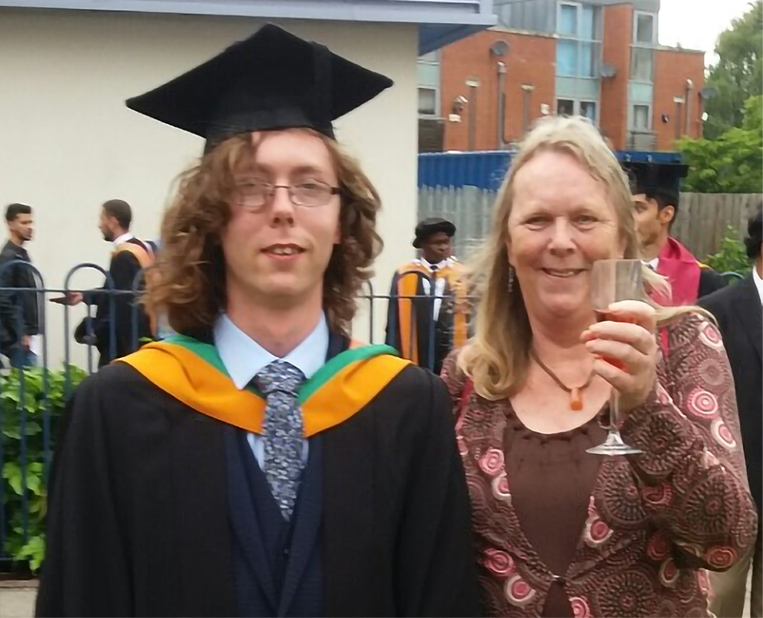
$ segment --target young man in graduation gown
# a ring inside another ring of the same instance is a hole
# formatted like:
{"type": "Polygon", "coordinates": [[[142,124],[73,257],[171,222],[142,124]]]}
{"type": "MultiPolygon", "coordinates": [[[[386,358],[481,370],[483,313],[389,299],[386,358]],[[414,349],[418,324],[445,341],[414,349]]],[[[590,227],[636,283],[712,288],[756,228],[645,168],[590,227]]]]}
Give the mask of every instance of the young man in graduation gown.
{"type": "Polygon", "coordinates": [[[391,85],[390,80],[269,24],[248,38],[174,80],[128,102],[129,108],[207,139],[201,162],[182,177],[177,197],[165,217],[156,279],[149,280],[148,309],[165,312],[177,336],[151,344],[84,381],[68,405],[52,470],[46,558],[42,571],[37,610],[39,616],[470,616],[479,613],[467,494],[446,390],[433,375],[396,356],[388,347],[355,345],[347,338],[356,298],[382,243],[374,227],[380,200],[369,180],[333,141],[332,121],[368,101],[391,85]]]}
{"type": "MultiPolygon", "coordinates": [[[[413,246],[420,251],[420,257],[401,266],[394,275],[390,286],[386,335],[386,343],[398,350],[402,357],[438,373],[445,357],[450,350],[453,334],[444,321],[439,319],[443,304],[453,293],[462,267],[452,254],[452,238],[457,230],[451,221],[440,218],[430,218],[422,221],[416,226],[413,246]]],[[[444,303],[449,307],[453,303],[444,303]]]]}
{"type": "MultiPolygon", "coordinates": [[[[726,287],[700,300],[699,304],[715,316],[720,330],[733,374],[749,485],[758,510],[759,522],[763,522],[763,463],[760,458],[763,450],[763,214],[759,203],[756,213],[749,220],[745,243],[748,257],[755,262],[752,270],[742,281],[726,287]]],[[[710,574],[712,594],[710,608],[715,615],[724,618],[741,618],[744,609],[749,569],[752,568],[750,617],[763,618],[763,528],[762,524],[752,555],[741,560],[726,572],[710,574]]]]}
{"type": "Polygon", "coordinates": [[[660,164],[649,162],[632,162],[625,165],[626,171],[630,174],[637,229],[642,247],[642,259],[658,273],[666,277],[672,286],[671,298],[660,298],[660,303],[674,306],[695,304],[697,299],[725,286],[725,281],[721,275],[699,261],[677,240],[669,234],[678,212],[681,179],[686,176],[689,166],[678,164],[660,164]]]}

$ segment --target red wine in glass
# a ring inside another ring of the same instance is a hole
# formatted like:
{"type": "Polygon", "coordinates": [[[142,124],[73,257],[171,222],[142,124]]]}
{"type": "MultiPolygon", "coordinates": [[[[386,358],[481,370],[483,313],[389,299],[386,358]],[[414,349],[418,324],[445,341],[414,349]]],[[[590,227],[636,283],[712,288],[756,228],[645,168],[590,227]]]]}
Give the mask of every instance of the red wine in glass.
{"type": "MultiPolygon", "coordinates": [[[[632,319],[617,317],[615,313],[607,310],[595,310],[596,322],[609,321],[627,323],[633,323],[632,319]]],[[[625,364],[618,360],[610,357],[602,357],[602,359],[617,368],[623,370],[625,369],[625,364]]]]}

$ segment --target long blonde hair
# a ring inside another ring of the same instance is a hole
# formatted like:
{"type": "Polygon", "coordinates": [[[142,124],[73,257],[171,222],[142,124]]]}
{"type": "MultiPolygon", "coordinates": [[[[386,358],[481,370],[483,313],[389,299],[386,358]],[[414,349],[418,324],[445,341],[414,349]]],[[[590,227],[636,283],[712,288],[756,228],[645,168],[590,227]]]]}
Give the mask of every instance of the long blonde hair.
{"type": "MultiPolygon", "coordinates": [[[[595,179],[603,184],[616,214],[620,238],[623,242],[625,258],[640,258],[640,252],[628,180],[612,150],[608,147],[595,127],[586,119],[579,117],[548,117],[539,121],[523,142],[499,191],[494,207],[490,235],[468,271],[469,284],[478,299],[474,337],[460,353],[458,360],[459,367],[472,379],[477,393],[487,399],[496,400],[516,393],[524,385],[529,365],[529,353],[532,341],[532,331],[519,284],[515,281],[509,290],[510,272],[507,247],[508,223],[513,205],[513,189],[517,172],[534,157],[544,151],[562,152],[573,156],[595,179]]],[[[643,276],[645,283],[644,298],[657,308],[658,324],[662,325],[680,314],[698,309],[693,307],[668,308],[659,306],[649,299],[648,293],[654,290],[669,294],[669,286],[664,279],[645,266],[643,276]]]]}

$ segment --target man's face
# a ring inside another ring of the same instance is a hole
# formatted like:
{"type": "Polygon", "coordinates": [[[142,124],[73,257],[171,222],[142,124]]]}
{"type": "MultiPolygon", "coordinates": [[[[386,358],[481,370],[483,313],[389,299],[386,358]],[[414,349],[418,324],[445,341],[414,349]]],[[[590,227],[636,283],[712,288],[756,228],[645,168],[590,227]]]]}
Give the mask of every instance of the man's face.
{"type": "Polygon", "coordinates": [[[31,214],[18,214],[15,219],[8,224],[9,229],[14,236],[23,243],[32,239],[33,235],[33,218],[31,214]]]}
{"type": "Polygon", "coordinates": [[[114,218],[106,213],[106,211],[102,209],[100,214],[99,223],[99,229],[107,242],[113,242],[117,236],[114,231],[115,223],[114,218]]]}
{"type": "Polygon", "coordinates": [[[446,232],[437,232],[424,240],[421,245],[423,257],[432,264],[436,264],[452,256],[452,244],[451,239],[446,232]]]}
{"type": "Polygon", "coordinates": [[[245,172],[236,173],[236,179],[239,189],[230,206],[231,218],[221,237],[226,264],[227,291],[229,300],[234,297],[263,305],[287,308],[311,302],[320,303],[323,291],[323,278],[335,245],[340,242],[340,195],[326,193],[338,186],[337,173],[327,146],[321,138],[305,130],[286,130],[263,133],[256,148],[255,159],[245,172]],[[325,203],[318,205],[294,205],[286,188],[277,188],[261,207],[252,207],[245,195],[258,191],[264,185],[301,186],[303,194],[310,196],[317,193],[325,196],[325,203]]]}
{"type": "Polygon", "coordinates": [[[632,199],[634,206],[634,212],[638,235],[641,243],[642,247],[651,246],[658,244],[661,238],[666,234],[675,212],[674,206],[667,206],[660,210],[656,200],[652,198],[648,198],[644,193],[632,195],[632,199]]]}

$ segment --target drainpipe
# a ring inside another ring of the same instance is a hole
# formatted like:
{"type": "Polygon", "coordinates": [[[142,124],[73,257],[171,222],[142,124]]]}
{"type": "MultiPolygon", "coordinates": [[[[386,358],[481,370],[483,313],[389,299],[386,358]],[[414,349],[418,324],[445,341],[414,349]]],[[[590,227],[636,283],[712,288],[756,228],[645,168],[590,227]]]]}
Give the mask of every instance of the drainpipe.
{"type": "Polygon", "coordinates": [[[505,85],[507,68],[504,62],[497,62],[498,82],[497,107],[497,148],[501,149],[505,147],[504,134],[505,136],[505,85]]]}
{"type": "Polygon", "coordinates": [[[534,86],[530,84],[523,84],[522,88],[524,92],[523,103],[523,131],[525,136],[529,129],[530,120],[529,116],[530,112],[530,101],[532,93],[534,90],[534,86]]]}
{"type": "Polygon", "coordinates": [[[468,151],[475,151],[477,111],[477,91],[479,84],[479,80],[475,79],[468,79],[465,84],[470,88],[469,103],[469,116],[468,139],[468,151]]]}
{"type": "Polygon", "coordinates": [[[675,139],[677,140],[681,138],[681,108],[684,103],[684,99],[681,97],[674,97],[675,109],[675,139]]]}
{"type": "Polygon", "coordinates": [[[691,120],[690,109],[691,93],[694,87],[693,81],[687,78],[685,88],[685,133],[689,138],[691,135],[691,120]]]}

